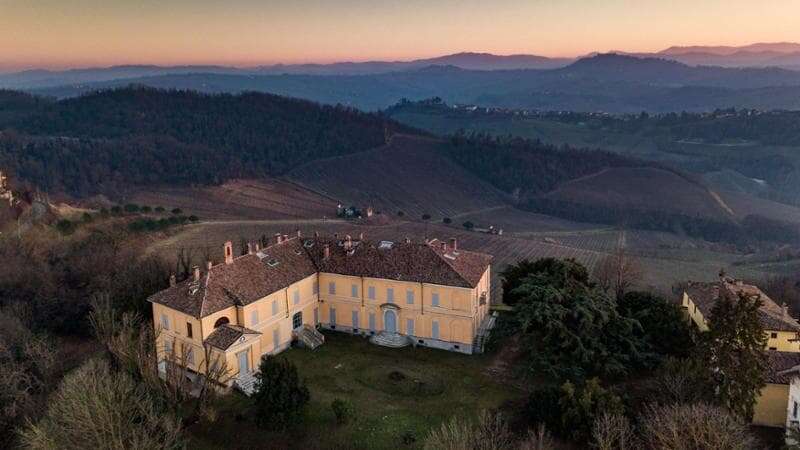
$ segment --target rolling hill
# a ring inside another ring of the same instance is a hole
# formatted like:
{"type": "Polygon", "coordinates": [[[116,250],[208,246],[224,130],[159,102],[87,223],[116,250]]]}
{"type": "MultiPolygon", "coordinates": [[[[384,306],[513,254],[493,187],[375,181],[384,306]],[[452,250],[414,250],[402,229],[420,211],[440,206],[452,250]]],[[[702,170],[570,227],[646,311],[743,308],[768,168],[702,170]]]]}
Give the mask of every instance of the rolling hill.
{"type": "Polygon", "coordinates": [[[509,204],[507,196],[446,157],[447,141],[415,136],[395,135],[389,144],[366,152],[315,161],[294,169],[286,175],[290,180],[311,190],[339,200],[346,205],[370,206],[389,214],[396,214],[399,210],[412,219],[419,219],[424,214],[430,214],[435,221],[465,213],[509,204]]]}
{"type": "Polygon", "coordinates": [[[721,221],[728,221],[734,218],[734,214],[730,207],[721,200],[718,195],[701,184],[690,180],[672,171],[651,167],[639,167],[635,168],[612,168],[578,179],[566,182],[544,196],[551,199],[621,210],[627,209],[665,211],[692,216],[710,218],[721,221]]]}
{"type": "Polygon", "coordinates": [[[555,110],[624,112],[657,111],[705,111],[732,106],[765,109],[800,109],[800,72],[775,68],[744,68],[696,67],[661,58],[643,58],[614,54],[601,54],[579,60],[565,67],[547,69],[483,70],[469,70],[439,63],[400,71],[354,75],[336,74],[316,75],[300,74],[179,73],[117,79],[99,82],[63,85],[33,90],[38,93],[58,97],[69,97],[96,90],[138,84],[167,89],[189,89],[212,93],[266,92],[311,100],[324,103],[349,105],[364,110],[384,109],[404,98],[415,100],[438,96],[450,103],[478,104],[497,107],[555,110]]]}

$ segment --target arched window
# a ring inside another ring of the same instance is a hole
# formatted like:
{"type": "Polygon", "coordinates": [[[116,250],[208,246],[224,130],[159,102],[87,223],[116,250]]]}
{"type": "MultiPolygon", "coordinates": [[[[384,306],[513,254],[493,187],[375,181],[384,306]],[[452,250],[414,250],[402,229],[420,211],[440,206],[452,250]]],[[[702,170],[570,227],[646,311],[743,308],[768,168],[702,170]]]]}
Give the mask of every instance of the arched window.
{"type": "Polygon", "coordinates": [[[215,329],[220,326],[229,323],[229,319],[227,317],[223,316],[224,317],[221,317],[215,322],[214,327],[215,329]]]}

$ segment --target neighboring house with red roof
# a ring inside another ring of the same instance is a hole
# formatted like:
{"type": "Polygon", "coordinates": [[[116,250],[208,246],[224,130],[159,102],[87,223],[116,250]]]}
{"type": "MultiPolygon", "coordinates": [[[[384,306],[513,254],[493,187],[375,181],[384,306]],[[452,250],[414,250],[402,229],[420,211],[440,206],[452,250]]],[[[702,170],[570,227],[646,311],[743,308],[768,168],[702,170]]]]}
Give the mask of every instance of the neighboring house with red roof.
{"type": "Polygon", "coordinates": [[[768,340],[765,350],[768,360],[767,384],[761,391],[755,407],[753,423],[761,426],[784,427],[787,421],[787,404],[789,397],[789,385],[790,377],[783,375],[782,372],[800,363],[800,340],[798,336],[800,329],[800,323],[790,315],[786,304],[779,305],[756,286],[728,277],[723,274],[717,282],[689,282],[682,295],[681,304],[690,320],[700,331],[708,331],[707,321],[716,302],[723,297],[737,299],[741,296],[758,297],[763,301],[759,313],[759,317],[768,340]]]}
{"type": "Polygon", "coordinates": [[[170,287],[151,296],[155,326],[160,329],[158,344],[160,361],[180,351],[190,369],[204,373],[205,357],[224,360],[240,387],[249,383],[262,355],[279,353],[295,341],[313,348],[325,341],[317,327],[368,336],[376,343],[389,346],[420,345],[470,354],[481,351],[482,337],[492,322],[488,314],[490,303],[491,256],[458,248],[457,241],[395,242],[373,242],[348,236],[342,238],[302,237],[298,231],[297,236],[277,235],[270,245],[262,249],[256,244],[250,244],[248,253],[234,258],[231,241],[224,244],[225,263],[195,269],[192,277],[178,284],[172,277],[170,287]]]}

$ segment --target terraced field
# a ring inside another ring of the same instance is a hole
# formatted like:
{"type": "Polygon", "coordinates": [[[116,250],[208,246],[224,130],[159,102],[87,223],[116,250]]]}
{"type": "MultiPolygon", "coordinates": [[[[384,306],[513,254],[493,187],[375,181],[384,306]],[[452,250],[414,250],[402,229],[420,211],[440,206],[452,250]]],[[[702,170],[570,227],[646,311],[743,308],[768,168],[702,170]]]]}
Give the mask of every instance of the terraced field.
{"type": "Polygon", "coordinates": [[[315,161],[295,169],[286,178],[315,192],[340,201],[345,205],[372,206],[378,210],[393,214],[402,211],[406,217],[419,218],[424,214],[430,214],[434,221],[467,213],[507,205],[504,194],[476,177],[441,154],[438,149],[439,141],[432,139],[396,135],[389,145],[358,154],[315,161]]]}

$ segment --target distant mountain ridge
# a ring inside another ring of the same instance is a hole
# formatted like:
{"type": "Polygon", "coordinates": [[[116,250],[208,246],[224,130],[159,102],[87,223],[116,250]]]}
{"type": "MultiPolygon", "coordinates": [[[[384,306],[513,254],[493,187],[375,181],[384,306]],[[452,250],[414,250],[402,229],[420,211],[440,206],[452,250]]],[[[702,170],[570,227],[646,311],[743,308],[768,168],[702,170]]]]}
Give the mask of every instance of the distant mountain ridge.
{"type": "Polygon", "coordinates": [[[777,43],[757,43],[741,46],[673,46],[656,53],[664,55],[679,55],[699,53],[704,53],[722,56],[728,56],[743,52],[749,52],[754,53],[761,52],[784,53],[795,53],[800,52],[800,43],[783,42],[777,43]]]}
{"type": "Polygon", "coordinates": [[[550,69],[468,70],[452,65],[427,65],[411,70],[355,75],[188,73],[139,77],[27,90],[38,94],[60,98],[74,96],[94,91],[136,84],[165,89],[193,90],[210,93],[266,92],[329,104],[341,104],[369,111],[382,110],[403,99],[414,100],[439,97],[451,104],[471,104],[502,108],[623,113],[683,111],[706,111],[730,107],[760,109],[800,109],[800,72],[777,68],[736,68],[691,66],[664,58],[645,58],[616,54],[599,54],[559,68],[550,69]]]}

